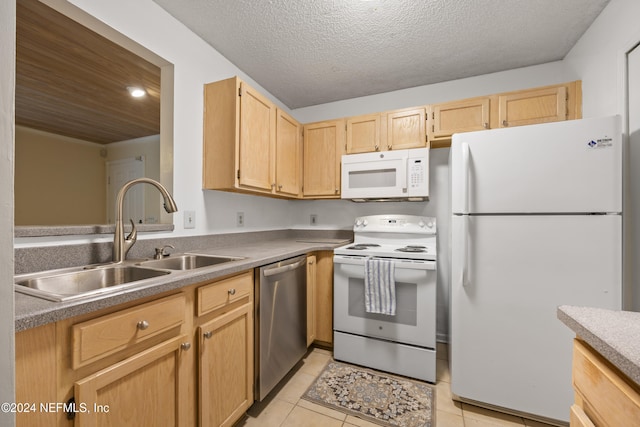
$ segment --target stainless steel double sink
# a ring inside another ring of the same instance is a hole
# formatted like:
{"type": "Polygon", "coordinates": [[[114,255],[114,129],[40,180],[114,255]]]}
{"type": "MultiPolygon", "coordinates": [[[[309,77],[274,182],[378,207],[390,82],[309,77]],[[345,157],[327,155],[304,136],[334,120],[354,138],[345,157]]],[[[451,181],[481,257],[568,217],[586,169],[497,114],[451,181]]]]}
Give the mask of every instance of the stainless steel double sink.
{"type": "Polygon", "coordinates": [[[84,266],[59,269],[20,275],[14,277],[15,291],[57,302],[105,294],[146,285],[151,279],[171,274],[173,272],[200,269],[239,260],[245,258],[184,253],[179,255],[171,255],[165,258],[159,259],[128,261],[121,263],[84,266]]]}

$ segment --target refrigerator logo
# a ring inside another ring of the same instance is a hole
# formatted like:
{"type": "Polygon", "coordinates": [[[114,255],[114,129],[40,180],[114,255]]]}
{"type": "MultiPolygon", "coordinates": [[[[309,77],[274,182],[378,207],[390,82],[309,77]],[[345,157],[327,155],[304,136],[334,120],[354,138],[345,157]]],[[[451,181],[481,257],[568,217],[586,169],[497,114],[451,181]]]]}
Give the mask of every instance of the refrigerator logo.
{"type": "Polygon", "coordinates": [[[587,144],[589,148],[608,148],[613,146],[613,139],[608,137],[604,137],[604,138],[589,141],[587,144]]]}

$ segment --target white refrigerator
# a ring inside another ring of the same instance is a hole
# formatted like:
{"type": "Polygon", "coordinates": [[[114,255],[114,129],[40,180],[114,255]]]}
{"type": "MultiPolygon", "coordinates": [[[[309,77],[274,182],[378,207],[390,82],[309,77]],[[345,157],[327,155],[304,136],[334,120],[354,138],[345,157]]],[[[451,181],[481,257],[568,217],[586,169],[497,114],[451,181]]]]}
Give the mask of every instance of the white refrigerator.
{"type": "Polygon", "coordinates": [[[620,117],[614,116],[457,134],[453,135],[450,158],[452,220],[451,227],[450,363],[452,393],[460,400],[504,409],[508,412],[529,414],[533,418],[567,421],[573,399],[571,372],[573,333],[557,319],[556,308],[563,304],[621,309],[622,284],[622,145],[620,117]]]}

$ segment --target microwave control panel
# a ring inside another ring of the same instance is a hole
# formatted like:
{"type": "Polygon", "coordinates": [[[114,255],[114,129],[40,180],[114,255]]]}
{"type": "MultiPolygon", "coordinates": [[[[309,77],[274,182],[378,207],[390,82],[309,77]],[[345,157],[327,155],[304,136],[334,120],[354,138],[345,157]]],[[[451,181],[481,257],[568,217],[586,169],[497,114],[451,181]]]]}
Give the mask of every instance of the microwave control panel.
{"type": "Polygon", "coordinates": [[[426,163],[423,159],[409,159],[409,175],[408,180],[409,188],[420,188],[425,185],[426,163]]]}

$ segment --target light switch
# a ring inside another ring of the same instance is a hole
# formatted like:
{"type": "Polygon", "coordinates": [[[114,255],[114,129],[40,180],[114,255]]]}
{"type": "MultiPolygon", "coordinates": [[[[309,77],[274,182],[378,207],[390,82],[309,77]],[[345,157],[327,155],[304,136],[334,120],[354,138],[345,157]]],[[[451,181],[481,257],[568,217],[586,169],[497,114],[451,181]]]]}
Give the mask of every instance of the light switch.
{"type": "Polygon", "coordinates": [[[195,228],[196,223],[195,222],[195,211],[185,211],[184,214],[184,228],[186,229],[190,229],[195,228]]]}

